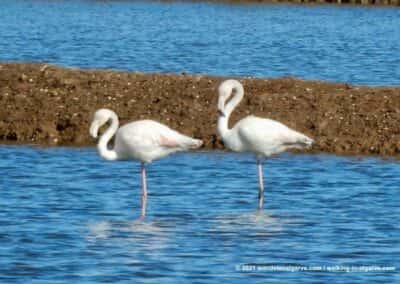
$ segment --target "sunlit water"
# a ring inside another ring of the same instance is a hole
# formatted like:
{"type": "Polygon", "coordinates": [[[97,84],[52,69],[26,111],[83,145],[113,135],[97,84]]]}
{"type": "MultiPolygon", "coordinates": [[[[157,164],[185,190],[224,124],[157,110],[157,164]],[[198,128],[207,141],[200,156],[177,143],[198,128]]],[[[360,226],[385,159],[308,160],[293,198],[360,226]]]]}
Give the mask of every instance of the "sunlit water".
{"type": "Polygon", "coordinates": [[[26,0],[0,0],[0,61],[28,61],[49,62],[70,66],[89,68],[109,68],[150,72],[181,72],[214,74],[230,76],[237,75],[268,77],[293,76],[310,79],[320,79],[370,85],[400,85],[400,10],[396,7],[360,7],[273,5],[242,5],[195,3],[167,3],[128,1],[98,1],[70,0],[48,1],[26,0]]]}
{"type": "MultiPolygon", "coordinates": [[[[94,149],[47,148],[0,146],[0,283],[225,283],[285,283],[291,280],[295,283],[400,283],[400,225],[400,162],[393,160],[322,155],[284,155],[265,162],[265,211],[257,212],[257,180],[255,163],[251,155],[218,152],[178,154],[152,164],[148,169],[148,215],[145,222],[137,221],[140,211],[140,189],[139,166],[138,162],[107,162],[100,159],[94,149]],[[396,267],[396,272],[247,272],[236,269],[243,264],[294,266],[371,266],[396,267]]],[[[400,10],[396,8],[380,8],[316,6],[195,4],[118,1],[38,1],[1,0],[0,5],[0,61],[36,61],[88,68],[109,68],[150,72],[180,72],[271,77],[288,76],[375,85],[400,85],[400,10]]]]}
{"type": "Polygon", "coordinates": [[[398,219],[400,215],[400,165],[398,161],[375,158],[339,157],[324,155],[284,155],[265,162],[265,210],[257,213],[257,182],[255,161],[251,155],[214,152],[178,154],[156,162],[148,167],[148,216],[144,223],[136,221],[140,212],[140,189],[139,166],[137,162],[108,162],[100,159],[94,148],[42,148],[19,146],[0,146],[0,282],[5,283],[220,283],[224,279],[230,283],[281,283],[291,280],[300,283],[350,283],[360,280],[364,283],[399,283],[400,251],[400,229],[398,219]],[[280,265],[357,266],[361,265],[396,266],[398,272],[245,272],[237,270],[237,266],[249,263],[280,265]]]}

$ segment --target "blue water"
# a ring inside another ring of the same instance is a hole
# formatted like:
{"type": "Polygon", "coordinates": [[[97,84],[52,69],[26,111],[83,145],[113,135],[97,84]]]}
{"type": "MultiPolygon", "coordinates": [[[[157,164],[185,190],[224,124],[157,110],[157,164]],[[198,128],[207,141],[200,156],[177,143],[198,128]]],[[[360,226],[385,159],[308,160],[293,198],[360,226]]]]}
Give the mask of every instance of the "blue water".
{"type": "Polygon", "coordinates": [[[378,8],[362,7],[264,5],[241,5],[194,3],[167,3],[124,1],[92,1],[62,0],[56,1],[18,0],[1,0],[0,5],[0,61],[29,61],[48,62],[86,68],[109,68],[150,72],[188,72],[230,76],[239,75],[266,77],[294,76],[309,79],[319,79],[369,85],[400,85],[400,9],[395,7],[378,8]]]}
{"type": "MultiPolygon", "coordinates": [[[[223,283],[368,283],[399,283],[400,255],[400,186],[400,162],[368,157],[340,157],[325,155],[283,155],[265,162],[265,210],[257,212],[257,180],[255,163],[252,155],[215,152],[178,154],[156,162],[148,168],[148,215],[145,222],[137,221],[140,211],[140,189],[139,164],[135,162],[108,162],[101,160],[93,148],[42,148],[22,146],[0,146],[0,283],[223,283]],[[346,272],[292,272],[244,271],[257,265],[262,266],[303,267],[395,267],[396,271],[346,272]]],[[[372,85],[400,85],[400,10],[396,8],[337,7],[333,6],[243,5],[114,1],[65,1],[1,0],[0,5],[0,61],[35,61],[87,68],[109,68],[150,72],[180,72],[269,77],[291,76],[372,85]]]]}
{"type": "Polygon", "coordinates": [[[222,283],[286,283],[291,280],[297,283],[399,283],[400,253],[399,206],[400,163],[396,161],[375,158],[339,157],[324,155],[283,155],[265,162],[265,210],[257,213],[257,187],[256,166],[252,155],[215,152],[177,154],[153,163],[148,169],[148,215],[145,223],[135,222],[140,212],[140,187],[139,164],[135,162],[109,162],[101,160],[93,148],[41,148],[21,146],[0,146],[0,283],[222,283]],[[250,263],[275,265],[368,266],[396,266],[397,272],[246,272],[237,270],[237,266],[250,263]]]}

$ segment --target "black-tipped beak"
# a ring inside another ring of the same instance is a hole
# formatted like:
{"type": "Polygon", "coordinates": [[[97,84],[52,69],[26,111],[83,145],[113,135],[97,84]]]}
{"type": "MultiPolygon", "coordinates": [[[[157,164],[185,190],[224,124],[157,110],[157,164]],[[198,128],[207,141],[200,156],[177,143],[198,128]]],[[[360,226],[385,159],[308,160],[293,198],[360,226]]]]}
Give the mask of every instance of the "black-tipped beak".
{"type": "Polygon", "coordinates": [[[225,113],[221,110],[219,108],[217,112],[219,116],[221,116],[225,117],[226,116],[225,113]]]}

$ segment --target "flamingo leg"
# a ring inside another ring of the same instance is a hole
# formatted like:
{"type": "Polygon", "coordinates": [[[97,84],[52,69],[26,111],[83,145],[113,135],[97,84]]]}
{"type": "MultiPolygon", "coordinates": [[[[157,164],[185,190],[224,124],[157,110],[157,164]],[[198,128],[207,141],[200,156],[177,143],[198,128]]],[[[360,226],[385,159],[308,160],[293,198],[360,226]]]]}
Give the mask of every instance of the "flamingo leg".
{"type": "Polygon", "coordinates": [[[141,165],[142,187],[142,191],[141,206],[141,219],[144,219],[146,213],[147,195],[147,187],[146,174],[146,170],[145,165],[143,162],[141,165]]]}
{"type": "Polygon", "coordinates": [[[258,208],[260,211],[263,207],[264,193],[263,174],[262,162],[260,158],[257,159],[258,172],[259,186],[258,203],[258,208]]]}

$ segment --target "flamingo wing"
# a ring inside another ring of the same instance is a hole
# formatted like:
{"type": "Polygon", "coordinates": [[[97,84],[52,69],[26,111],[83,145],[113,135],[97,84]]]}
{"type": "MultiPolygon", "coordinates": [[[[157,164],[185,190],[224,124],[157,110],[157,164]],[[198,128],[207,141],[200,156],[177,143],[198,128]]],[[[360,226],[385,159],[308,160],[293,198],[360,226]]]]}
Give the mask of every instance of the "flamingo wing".
{"type": "Polygon", "coordinates": [[[179,151],[187,150],[196,146],[200,146],[199,141],[183,135],[158,122],[147,120],[143,120],[141,121],[136,121],[125,125],[118,130],[116,141],[116,146],[121,156],[138,159],[147,162],[164,157],[169,154],[179,151]]]}
{"type": "Polygon", "coordinates": [[[265,155],[269,155],[282,152],[288,148],[302,148],[312,143],[312,140],[306,136],[289,128],[283,124],[277,121],[269,119],[265,119],[252,116],[240,121],[238,129],[238,135],[247,151],[251,151],[265,155]]]}

